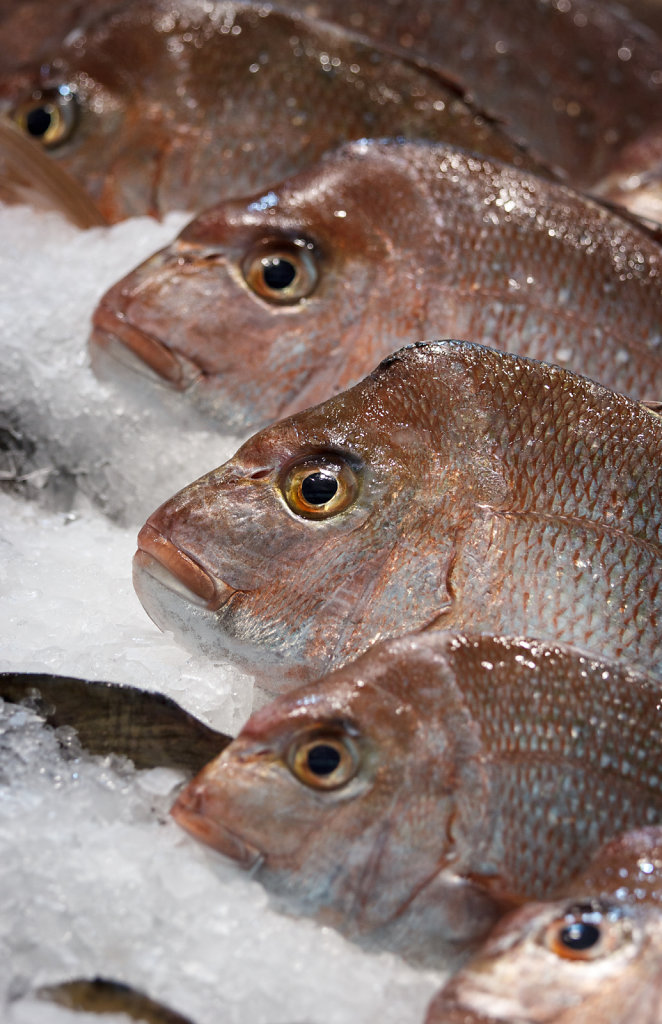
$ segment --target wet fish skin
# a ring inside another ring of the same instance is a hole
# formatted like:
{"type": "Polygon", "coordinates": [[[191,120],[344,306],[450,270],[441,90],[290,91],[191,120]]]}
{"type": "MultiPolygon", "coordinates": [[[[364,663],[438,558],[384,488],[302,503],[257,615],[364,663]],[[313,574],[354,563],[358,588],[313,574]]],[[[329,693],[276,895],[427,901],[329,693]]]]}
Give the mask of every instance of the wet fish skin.
{"type": "Polygon", "coordinates": [[[519,147],[460,101],[459,92],[410,62],[393,60],[390,54],[337,28],[260,4],[182,0],[174,10],[169,0],[150,0],[140,4],[128,4],[68,37],[50,58],[0,79],[0,107],[23,123],[34,101],[43,118],[43,99],[76,114],[49,145],[49,153],[86,188],[108,221],[143,213],[161,214],[173,208],[199,210],[223,198],[262,188],[306,165],[343,140],[394,133],[419,138],[445,139],[506,159],[523,160],[519,147]]]}
{"type": "Polygon", "coordinates": [[[478,955],[445,986],[430,1006],[425,1024],[441,1024],[465,1020],[467,1024],[536,1024],[541,1021],[568,1024],[658,1024],[662,1019],[662,993],[659,985],[662,960],[662,830],[653,827],[636,830],[608,843],[556,901],[528,905],[503,918],[478,955]],[[581,908],[587,908],[598,934],[589,935],[585,951],[568,949],[561,936],[568,924],[582,922],[581,908]]]}
{"type": "Polygon", "coordinates": [[[134,586],[150,617],[192,649],[230,657],[247,666],[269,690],[281,690],[342,665],[380,639],[421,628],[517,633],[563,640],[660,674],[660,529],[662,522],[659,472],[662,420],[646,408],[562,369],[468,343],[447,341],[410,346],[388,358],[357,387],[256,434],[223,466],[186,487],[152,514],[140,534],[134,564],[134,586]],[[336,481],[338,502],[310,515],[291,483],[318,474],[336,481]]]}
{"type": "Polygon", "coordinates": [[[548,895],[577,873],[601,842],[623,829],[662,820],[662,779],[656,775],[659,765],[659,681],[566,647],[518,638],[424,633],[378,644],[356,662],[275,701],[252,717],[233,744],[182,791],[171,813],[193,835],[250,868],[289,909],[312,914],[367,945],[388,948],[429,966],[454,965],[485,936],[505,908],[548,895]],[[337,751],[338,764],[330,772],[313,766],[329,744],[337,751]]]}
{"type": "Polygon", "coordinates": [[[662,39],[646,26],[646,18],[661,18],[637,4],[629,13],[619,4],[597,0],[575,0],[565,5],[536,0],[493,3],[488,0],[421,0],[413,11],[407,0],[363,2],[359,10],[343,0],[286,0],[289,6],[353,27],[398,52],[421,58],[431,67],[451,76],[475,97],[481,107],[502,121],[515,136],[522,138],[548,165],[562,168],[571,184],[585,189],[609,174],[622,149],[654,125],[662,133],[660,100],[662,93],[662,39]]]}
{"type": "Polygon", "coordinates": [[[635,398],[657,398],[662,392],[662,249],[646,233],[575,192],[504,165],[447,146],[366,141],[348,145],[265,194],[219,204],[191,222],[172,245],[153,256],[106,293],[95,314],[91,348],[93,364],[100,375],[121,383],[122,364],[133,356],[139,373],[153,368],[157,380],[183,392],[181,397],[228,430],[246,431],[295,412],[353,384],[379,360],[402,345],[427,337],[460,337],[564,365],[635,398]],[[301,285],[269,291],[255,269],[275,255],[300,269],[301,285]]]}

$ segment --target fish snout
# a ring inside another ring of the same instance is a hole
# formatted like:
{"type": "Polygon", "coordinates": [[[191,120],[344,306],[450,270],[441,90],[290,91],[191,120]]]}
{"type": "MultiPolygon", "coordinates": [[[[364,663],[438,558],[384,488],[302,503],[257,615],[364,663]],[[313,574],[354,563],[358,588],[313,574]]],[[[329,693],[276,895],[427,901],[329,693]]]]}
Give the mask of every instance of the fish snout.
{"type": "Polygon", "coordinates": [[[248,870],[256,866],[263,856],[260,850],[227,828],[220,819],[223,811],[222,802],[216,795],[216,786],[207,782],[206,775],[208,769],[204,769],[202,773],[182,790],[171,810],[171,815],[179,825],[200,841],[210,846],[248,870]]]}
{"type": "Polygon", "coordinates": [[[166,383],[177,390],[185,390],[201,376],[199,368],[168,347],[164,342],[132,323],[123,315],[102,302],[95,311],[92,322],[92,331],[89,341],[93,370],[103,377],[105,365],[109,359],[145,376],[155,376],[159,383],[166,383]]]}
{"type": "Polygon", "coordinates": [[[182,550],[148,521],[138,534],[138,549],[134,557],[134,565],[136,573],[145,572],[170,590],[180,594],[192,603],[210,610],[215,610],[235,593],[235,589],[220,581],[215,579],[191,556],[182,550]]]}

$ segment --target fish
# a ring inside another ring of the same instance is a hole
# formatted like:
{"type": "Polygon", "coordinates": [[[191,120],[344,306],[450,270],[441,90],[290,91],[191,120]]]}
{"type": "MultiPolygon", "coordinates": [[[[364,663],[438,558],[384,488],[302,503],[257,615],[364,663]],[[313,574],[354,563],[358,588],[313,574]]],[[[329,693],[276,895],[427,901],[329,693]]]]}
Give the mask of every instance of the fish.
{"type": "Polygon", "coordinates": [[[159,216],[172,209],[197,211],[228,196],[261,189],[312,162],[328,149],[348,139],[392,134],[454,142],[506,160],[541,166],[499,128],[463,101],[457,86],[342,29],[270,5],[212,0],[183,0],[175,7],[167,0],[148,0],[139,4],[125,3],[70,32],[48,55],[0,77],[0,111],[13,120],[83,186],[109,222],[144,213],[159,216]]]}
{"type": "Polygon", "coordinates": [[[559,367],[465,342],[443,341],[411,345],[390,356],[356,387],[254,434],[228,462],[183,489],[153,512],[140,532],[134,562],[134,587],[150,618],[188,648],[242,663],[270,693],[316,678],[356,657],[378,640],[425,628],[528,635],[571,643],[611,658],[625,657],[633,664],[660,677],[662,524],[659,465],[662,448],[662,419],[652,410],[559,367]]]}
{"type": "Polygon", "coordinates": [[[118,684],[40,673],[4,672],[0,674],[0,700],[13,704],[23,704],[41,716],[49,727],[75,729],[77,742],[90,754],[101,756],[112,754],[131,759],[137,769],[171,768],[192,776],[229,744],[232,738],[214,730],[184,710],[173,700],[163,694],[145,691],[127,684],[118,684]]]}
{"type": "MultiPolygon", "coordinates": [[[[408,0],[364,0],[359,8],[340,0],[286,0],[287,5],[358,31],[400,55],[406,55],[451,78],[514,137],[524,140],[530,150],[577,188],[589,189],[616,172],[622,149],[633,145],[642,134],[653,131],[662,143],[662,43],[659,6],[644,2],[631,5],[632,10],[605,0],[576,0],[554,3],[543,0],[502,0],[498,4],[487,0],[419,0],[414,10],[408,0]]],[[[659,184],[645,215],[656,217],[662,191],[659,184]]],[[[637,173],[646,174],[649,168],[643,148],[637,173]]],[[[625,191],[621,199],[628,205],[630,197],[625,191]]]]}
{"type": "Polygon", "coordinates": [[[25,203],[37,208],[59,212],[80,229],[106,225],[105,220],[87,194],[62,168],[48,159],[42,148],[27,138],[14,123],[4,118],[0,118],[0,201],[8,203],[25,203]]]}
{"type": "Polygon", "coordinates": [[[609,838],[625,830],[662,822],[660,680],[568,647],[524,638],[426,632],[378,643],[356,661],[322,679],[281,696],[252,716],[235,741],[180,793],[170,813],[192,835],[255,874],[285,910],[312,915],[367,947],[392,950],[425,967],[455,967],[489,932],[505,911],[527,900],[544,899],[583,867],[588,856],[609,838]]]}
{"type": "Polygon", "coordinates": [[[81,978],[39,988],[36,993],[39,1000],[63,1006],[79,1012],[91,1013],[103,1016],[110,1014],[122,1014],[131,1020],[148,1024],[192,1024],[191,1020],[125,983],[106,978],[96,977],[92,979],[81,978]]]}
{"type": "Polygon", "coordinates": [[[568,892],[554,900],[528,904],[502,919],[479,953],[446,985],[431,1004],[424,1024],[444,1024],[448,1022],[530,1024],[543,1021],[573,1024],[661,1024],[662,1009],[662,829],[650,826],[619,837],[600,849],[581,876],[573,881],[568,892]]]}
{"type": "Polygon", "coordinates": [[[120,388],[140,373],[147,394],[170,395],[173,391],[223,429],[241,435],[296,412],[358,382],[379,360],[407,343],[434,337],[458,337],[557,363],[640,400],[662,396],[662,247],[644,231],[572,190],[486,158],[445,145],[367,140],[348,144],[267,193],[222,202],[194,219],[173,243],[146,261],[106,292],[95,311],[89,349],[96,374],[120,388]]]}

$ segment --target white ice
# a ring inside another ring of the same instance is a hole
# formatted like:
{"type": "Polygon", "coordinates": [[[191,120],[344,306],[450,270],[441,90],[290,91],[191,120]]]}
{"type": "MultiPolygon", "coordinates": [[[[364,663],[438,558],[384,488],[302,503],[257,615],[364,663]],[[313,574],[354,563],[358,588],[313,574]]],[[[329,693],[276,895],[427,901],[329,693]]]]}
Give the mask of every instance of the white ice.
{"type": "MultiPolygon", "coordinates": [[[[260,884],[186,835],[167,817],[175,779],[168,772],[136,773],[123,764],[64,758],[55,738],[26,712],[7,705],[0,720],[0,1019],[10,1024],[87,1024],[88,1017],[42,1003],[29,996],[36,986],[97,974],[127,982],[189,1016],[197,1024],[418,1024],[442,976],[415,971],[394,956],[365,954],[329,929],[274,913],[260,884]]],[[[32,490],[42,501],[0,492],[0,671],[40,671],[127,683],[165,692],[216,728],[235,733],[250,712],[252,682],[232,667],[192,657],[150,623],[133,592],[129,574],[137,527],[152,509],[187,481],[224,461],[236,443],[176,422],[173,413],[141,408],[138,396],[119,395],[94,380],[85,350],[90,315],[98,298],[113,281],[175,234],[183,219],[171,216],[163,225],[141,218],[109,229],[75,230],[56,215],[0,206],[0,413],[34,442],[32,490]],[[71,487],[52,487],[60,469],[71,487]]],[[[14,488],[11,462],[1,464],[8,489],[14,488]]]]}

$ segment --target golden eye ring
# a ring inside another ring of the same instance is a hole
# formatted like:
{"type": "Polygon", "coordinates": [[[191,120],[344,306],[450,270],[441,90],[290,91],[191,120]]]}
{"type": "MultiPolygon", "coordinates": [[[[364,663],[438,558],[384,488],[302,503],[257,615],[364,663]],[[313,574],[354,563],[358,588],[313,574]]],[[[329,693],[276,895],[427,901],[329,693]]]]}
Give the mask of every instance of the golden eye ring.
{"type": "Polygon", "coordinates": [[[286,504],[294,514],[303,518],[315,520],[326,519],[340,514],[354,503],[359,493],[359,481],[357,475],[348,463],[338,457],[311,457],[288,468],[281,484],[281,491],[286,504]]]}
{"type": "Polygon", "coordinates": [[[285,240],[264,242],[247,256],[242,265],[242,271],[246,282],[254,293],[271,303],[279,305],[294,305],[310,295],[316,286],[318,277],[314,247],[311,243],[301,239],[285,240]]]}
{"type": "Polygon", "coordinates": [[[575,961],[590,961],[599,959],[610,954],[621,945],[629,935],[629,930],[621,916],[616,912],[610,913],[608,906],[592,903],[572,905],[562,917],[558,917],[545,928],[543,935],[543,944],[557,956],[563,959],[575,961]]]}
{"type": "Polygon", "coordinates": [[[28,101],[22,104],[15,113],[15,120],[24,133],[48,149],[55,148],[69,139],[76,125],[78,110],[74,95],[66,86],[59,89],[45,90],[35,95],[28,101]]]}
{"type": "Polygon", "coordinates": [[[297,740],[292,745],[288,754],[288,765],[295,778],[310,788],[323,791],[329,791],[341,788],[354,778],[359,768],[359,758],[357,750],[349,738],[336,732],[317,731],[297,740]]]}

